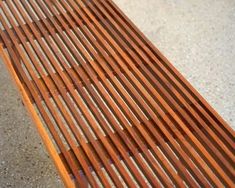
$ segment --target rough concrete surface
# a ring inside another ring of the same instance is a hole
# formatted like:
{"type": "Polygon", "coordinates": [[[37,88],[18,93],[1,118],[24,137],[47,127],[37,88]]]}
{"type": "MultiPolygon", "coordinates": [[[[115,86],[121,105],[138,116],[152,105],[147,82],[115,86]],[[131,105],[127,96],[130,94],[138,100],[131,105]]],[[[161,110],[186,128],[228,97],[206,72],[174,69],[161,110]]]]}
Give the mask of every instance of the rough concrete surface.
{"type": "MultiPolygon", "coordinates": [[[[165,0],[114,0],[129,17],[163,53],[221,115],[235,130],[235,21],[235,0],[229,0],[165,0]]],[[[0,61],[0,187],[63,187],[54,166],[43,146],[37,132],[20,100],[18,93],[2,61],[0,61]]]]}

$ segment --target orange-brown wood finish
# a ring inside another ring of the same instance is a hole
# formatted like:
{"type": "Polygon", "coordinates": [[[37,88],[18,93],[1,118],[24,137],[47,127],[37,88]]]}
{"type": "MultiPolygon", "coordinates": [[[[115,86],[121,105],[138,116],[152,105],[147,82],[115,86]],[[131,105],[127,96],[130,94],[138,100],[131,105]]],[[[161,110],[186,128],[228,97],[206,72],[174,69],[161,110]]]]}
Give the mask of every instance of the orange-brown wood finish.
{"type": "Polygon", "coordinates": [[[20,90],[27,108],[38,128],[39,132],[67,187],[113,187],[225,187],[234,187],[235,180],[234,131],[227,124],[169,62],[120,10],[112,0],[0,0],[1,13],[0,20],[1,24],[0,41],[2,43],[1,52],[2,57],[20,90]]]}

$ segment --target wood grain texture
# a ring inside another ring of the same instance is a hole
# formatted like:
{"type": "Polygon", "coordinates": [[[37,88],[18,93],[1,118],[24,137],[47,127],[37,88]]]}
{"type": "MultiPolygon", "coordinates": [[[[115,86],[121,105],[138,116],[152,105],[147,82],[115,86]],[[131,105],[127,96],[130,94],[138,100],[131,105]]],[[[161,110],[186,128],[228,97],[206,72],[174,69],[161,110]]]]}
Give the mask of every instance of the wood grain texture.
{"type": "Polygon", "coordinates": [[[43,0],[6,0],[0,1],[1,13],[0,19],[1,25],[0,40],[6,51],[3,59],[11,67],[9,70],[23,89],[22,95],[27,98],[27,107],[33,117],[41,135],[67,187],[75,186],[82,187],[139,187],[233,187],[235,178],[234,132],[227,124],[169,62],[135,26],[111,0],[55,0],[51,1],[43,0]],[[11,60],[7,60],[7,52],[11,60]]]}

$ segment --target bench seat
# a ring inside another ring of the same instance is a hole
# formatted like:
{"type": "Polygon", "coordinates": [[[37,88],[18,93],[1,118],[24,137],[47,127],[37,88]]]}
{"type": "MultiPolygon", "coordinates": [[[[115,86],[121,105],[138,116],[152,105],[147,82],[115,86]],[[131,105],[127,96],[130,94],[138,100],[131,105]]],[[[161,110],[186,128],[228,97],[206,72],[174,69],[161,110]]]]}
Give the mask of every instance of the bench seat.
{"type": "Polygon", "coordinates": [[[0,18],[1,26],[0,38],[1,46],[1,56],[21,93],[23,101],[30,114],[47,149],[59,172],[66,187],[159,187],[234,187],[235,164],[234,147],[234,132],[231,128],[143,34],[136,27],[111,0],[16,0],[0,0],[1,14],[0,18]]]}

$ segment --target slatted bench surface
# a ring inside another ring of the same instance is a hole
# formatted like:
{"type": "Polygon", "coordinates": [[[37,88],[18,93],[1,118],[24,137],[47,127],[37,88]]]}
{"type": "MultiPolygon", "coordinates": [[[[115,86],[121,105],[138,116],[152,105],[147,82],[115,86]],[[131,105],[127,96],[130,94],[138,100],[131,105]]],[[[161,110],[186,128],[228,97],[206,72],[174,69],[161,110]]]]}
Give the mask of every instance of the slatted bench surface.
{"type": "Polygon", "coordinates": [[[234,149],[234,132],[169,62],[144,36],[111,0],[6,0],[0,1],[1,11],[1,28],[0,39],[2,44],[5,61],[9,58],[12,69],[27,95],[33,108],[50,138],[62,164],[57,166],[61,174],[67,173],[63,180],[69,182],[68,177],[79,187],[109,187],[113,186],[120,187],[170,187],[174,186],[181,187],[234,187],[235,164],[234,149]]]}

